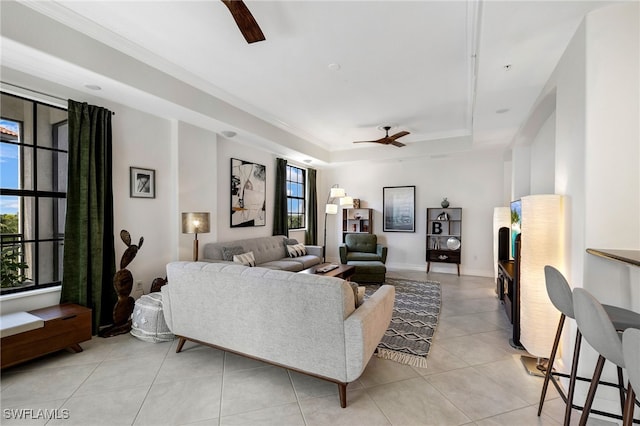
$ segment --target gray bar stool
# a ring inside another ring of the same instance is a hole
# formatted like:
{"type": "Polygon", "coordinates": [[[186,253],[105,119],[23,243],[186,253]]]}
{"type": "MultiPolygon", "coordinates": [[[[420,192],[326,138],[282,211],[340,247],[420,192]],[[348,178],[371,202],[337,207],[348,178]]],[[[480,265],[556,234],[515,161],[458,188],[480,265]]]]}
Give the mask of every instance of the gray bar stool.
{"type": "MultiPolygon", "coordinates": [[[[581,288],[576,288],[573,292],[575,318],[579,329],[586,340],[599,355],[580,420],[579,426],[586,425],[604,365],[605,359],[617,365],[619,380],[622,376],[622,370],[625,366],[625,362],[621,339],[603,306],[587,291],[581,288]]],[[[621,401],[621,411],[624,412],[624,397],[621,401]]]]}
{"type": "Polygon", "coordinates": [[[623,352],[626,369],[629,381],[627,396],[623,418],[623,426],[631,426],[633,422],[633,415],[636,395],[636,391],[640,392],[640,329],[635,329],[629,328],[623,334],[623,352]]]}
{"type": "MultiPolygon", "coordinates": [[[[551,380],[566,404],[564,420],[563,425],[569,425],[572,407],[581,411],[582,407],[573,404],[573,400],[576,380],[591,381],[590,379],[577,376],[578,361],[581,347],[581,332],[578,328],[576,336],[571,371],[570,375],[554,372],[553,367],[566,316],[575,320],[573,295],[571,288],[562,273],[552,266],[547,265],[544,269],[547,293],[552,303],[561,313],[554,342],[546,371],[538,409],[538,416],[540,416],[548,387],[549,380],[551,380]],[[569,377],[569,388],[566,397],[555,376],[569,377]]],[[[616,306],[602,305],[616,330],[621,331],[631,327],[640,328],[640,314],[616,306]]],[[[618,384],[607,382],[600,382],[606,385],[619,388],[621,402],[624,401],[624,386],[620,368],[619,370],[618,384]]],[[[620,419],[623,417],[593,409],[593,413],[620,419]]]]}

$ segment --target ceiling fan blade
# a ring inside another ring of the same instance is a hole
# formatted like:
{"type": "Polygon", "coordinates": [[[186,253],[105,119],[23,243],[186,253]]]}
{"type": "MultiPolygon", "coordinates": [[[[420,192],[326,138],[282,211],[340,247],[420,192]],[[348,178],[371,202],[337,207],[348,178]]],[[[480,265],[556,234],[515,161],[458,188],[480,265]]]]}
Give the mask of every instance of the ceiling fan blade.
{"type": "Polygon", "coordinates": [[[394,141],[391,142],[391,144],[398,147],[402,147],[406,145],[405,144],[394,140],[394,141]]]}
{"type": "Polygon", "coordinates": [[[242,0],[221,0],[227,7],[232,15],[242,34],[248,43],[252,43],[265,40],[265,36],[248,8],[242,0]]]}
{"type": "Polygon", "coordinates": [[[374,141],[373,140],[371,141],[355,141],[352,143],[382,143],[378,140],[374,141]]]}
{"type": "Polygon", "coordinates": [[[389,139],[394,140],[398,139],[399,138],[410,134],[410,132],[406,131],[402,131],[400,132],[395,134],[391,136],[389,136],[389,139]]]}

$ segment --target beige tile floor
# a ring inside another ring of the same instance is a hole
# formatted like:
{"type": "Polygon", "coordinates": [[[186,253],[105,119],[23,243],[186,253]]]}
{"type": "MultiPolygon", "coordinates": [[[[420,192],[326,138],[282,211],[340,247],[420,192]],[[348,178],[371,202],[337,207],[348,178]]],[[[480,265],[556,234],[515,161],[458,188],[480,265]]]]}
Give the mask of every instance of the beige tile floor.
{"type": "Polygon", "coordinates": [[[432,279],[442,283],[442,313],[425,370],[373,357],[360,379],[348,386],[348,406],[344,410],[338,405],[337,386],[317,379],[210,348],[187,343],[182,353],[175,354],[176,342],[153,344],[140,341],[127,334],[107,339],[97,338],[83,344],[84,352],[77,354],[62,352],[3,371],[1,379],[2,424],[67,425],[446,425],[561,425],[564,405],[552,385],[541,418],[536,415],[542,379],[527,375],[519,360],[521,353],[508,345],[511,327],[495,294],[493,280],[489,278],[411,271],[390,271],[388,276],[412,279],[432,279]],[[36,418],[27,421],[12,419],[8,409],[25,409],[36,418]],[[45,420],[38,409],[46,409],[64,419],[45,420]]]}

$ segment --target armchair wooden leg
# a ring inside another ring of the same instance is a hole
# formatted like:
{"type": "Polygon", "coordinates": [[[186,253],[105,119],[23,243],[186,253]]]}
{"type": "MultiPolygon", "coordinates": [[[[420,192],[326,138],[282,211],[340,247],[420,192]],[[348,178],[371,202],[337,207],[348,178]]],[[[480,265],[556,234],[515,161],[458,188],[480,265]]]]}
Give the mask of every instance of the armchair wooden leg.
{"type": "Polygon", "coordinates": [[[182,337],[179,337],[179,341],[176,349],[176,353],[179,353],[182,349],[186,341],[186,338],[182,337]]]}

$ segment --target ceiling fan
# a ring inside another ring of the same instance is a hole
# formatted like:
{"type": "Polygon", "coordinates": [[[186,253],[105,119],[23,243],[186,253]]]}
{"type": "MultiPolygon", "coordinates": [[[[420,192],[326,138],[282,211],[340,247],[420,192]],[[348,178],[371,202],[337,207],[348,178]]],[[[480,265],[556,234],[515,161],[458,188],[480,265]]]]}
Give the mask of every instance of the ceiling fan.
{"type": "Polygon", "coordinates": [[[405,146],[405,144],[397,141],[398,138],[408,135],[411,132],[403,131],[399,132],[389,137],[389,133],[388,133],[392,126],[385,126],[381,127],[386,131],[386,136],[382,138],[377,140],[367,141],[356,141],[353,143],[378,143],[386,145],[392,144],[393,145],[399,147],[405,146]]]}
{"type": "Polygon", "coordinates": [[[266,40],[265,36],[248,8],[242,0],[221,0],[229,10],[232,15],[242,34],[248,43],[252,43],[266,40]]]}

